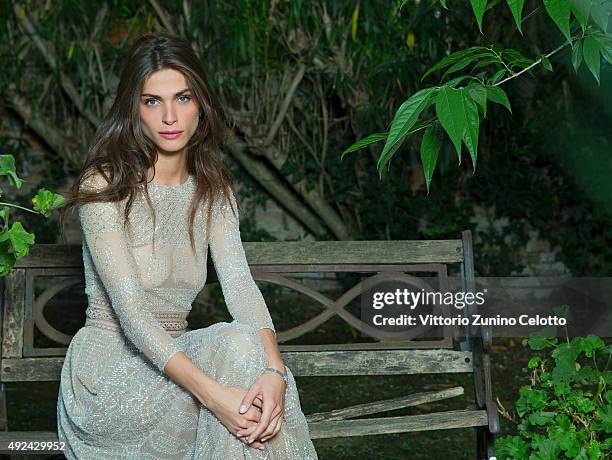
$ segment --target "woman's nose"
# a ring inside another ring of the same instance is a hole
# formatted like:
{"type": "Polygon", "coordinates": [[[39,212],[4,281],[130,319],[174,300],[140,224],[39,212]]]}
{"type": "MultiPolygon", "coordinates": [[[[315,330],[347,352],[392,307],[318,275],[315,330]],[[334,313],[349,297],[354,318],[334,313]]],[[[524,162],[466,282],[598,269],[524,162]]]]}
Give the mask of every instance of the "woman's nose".
{"type": "Polygon", "coordinates": [[[173,105],[168,105],[164,112],[163,117],[163,122],[168,125],[172,125],[173,124],[177,121],[176,116],[177,118],[176,111],[173,105]]]}

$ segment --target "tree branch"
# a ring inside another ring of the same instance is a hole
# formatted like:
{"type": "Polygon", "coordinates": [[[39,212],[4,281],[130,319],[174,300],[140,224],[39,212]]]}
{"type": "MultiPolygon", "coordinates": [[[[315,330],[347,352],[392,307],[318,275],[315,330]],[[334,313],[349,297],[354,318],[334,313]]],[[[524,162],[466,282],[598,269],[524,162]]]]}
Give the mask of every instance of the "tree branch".
{"type": "Polygon", "coordinates": [[[299,69],[293,80],[280,108],[279,112],[270,129],[263,143],[264,147],[270,146],[284,119],[296,91],[305,73],[305,65],[300,64],[299,69]]]}
{"type": "MultiPolygon", "coordinates": [[[[493,85],[493,86],[497,86],[502,84],[521,75],[526,72],[540,63],[541,63],[541,57],[530,65],[519,72],[508,77],[493,85]]],[[[562,45],[561,45],[554,50],[544,56],[548,58],[567,46],[568,46],[569,42],[566,42],[562,45]]]]}
{"type": "Polygon", "coordinates": [[[327,230],[322,226],[318,217],[302,204],[286,186],[275,176],[267,165],[261,160],[252,158],[247,152],[248,146],[236,136],[232,134],[226,143],[226,147],[234,158],[272,195],[274,199],[282,205],[288,210],[311,232],[318,238],[327,236],[327,230]]]}

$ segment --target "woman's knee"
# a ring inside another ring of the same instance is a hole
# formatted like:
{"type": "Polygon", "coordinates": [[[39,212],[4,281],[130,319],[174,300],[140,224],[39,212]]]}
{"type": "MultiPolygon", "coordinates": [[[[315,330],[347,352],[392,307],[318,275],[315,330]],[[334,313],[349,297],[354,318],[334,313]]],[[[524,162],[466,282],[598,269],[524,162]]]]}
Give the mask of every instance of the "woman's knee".
{"type": "Polygon", "coordinates": [[[219,331],[216,343],[218,354],[225,365],[224,367],[231,367],[248,374],[266,364],[266,356],[259,332],[252,327],[240,324],[233,323],[219,331]]]}

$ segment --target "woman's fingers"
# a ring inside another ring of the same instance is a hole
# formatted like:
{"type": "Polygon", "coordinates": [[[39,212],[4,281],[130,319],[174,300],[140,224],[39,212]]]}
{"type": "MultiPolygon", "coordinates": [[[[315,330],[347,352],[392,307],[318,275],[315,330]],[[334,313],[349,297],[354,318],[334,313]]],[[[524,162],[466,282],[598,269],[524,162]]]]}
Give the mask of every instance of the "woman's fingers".
{"type": "Polygon", "coordinates": [[[257,407],[261,412],[263,405],[263,401],[260,396],[257,396],[253,402],[253,406],[257,407]]]}
{"type": "Polygon", "coordinates": [[[268,429],[263,434],[260,439],[263,443],[264,442],[275,436],[279,432],[281,428],[283,416],[282,410],[277,417],[273,418],[270,424],[268,429]]]}
{"type": "Polygon", "coordinates": [[[269,403],[264,405],[262,415],[254,432],[249,435],[247,442],[250,443],[259,438],[261,434],[267,429],[272,417],[276,410],[279,405],[269,403]],[[274,407],[271,406],[274,405],[274,407]]]}
{"type": "Polygon", "coordinates": [[[244,414],[251,406],[256,398],[261,394],[261,390],[257,382],[252,385],[242,399],[239,409],[239,414],[244,414]]]}
{"type": "MultiPolygon", "coordinates": [[[[245,444],[249,445],[251,447],[256,448],[261,450],[261,448],[265,446],[264,445],[261,441],[257,440],[249,444],[246,437],[236,435],[236,436],[239,440],[245,444]]],[[[257,426],[257,422],[247,422],[247,427],[245,427],[245,429],[252,430],[257,426]]]]}
{"type": "Polygon", "coordinates": [[[250,407],[248,411],[244,414],[244,417],[248,420],[256,422],[259,422],[262,413],[258,408],[254,407],[250,407]]]}
{"type": "Polygon", "coordinates": [[[262,441],[271,435],[275,428],[277,423],[278,415],[279,414],[275,413],[270,422],[267,428],[259,437],[262,441]]]}
{"type": "Polygon", "coordinates": [[[245,444],[249,445],[251,447],[258,449],[264,448],[265,446],[265,445],[258,441],[253,442],[249,444],[247,443],[245,438],[237,438],[242,442],[245,444]]]}
{"type": "Polygon", "coordinates": [[[268,439],[277,435],[281,428],[284,418],[284,417],[282,414],[281,417],[279,419],[275,429],[271,436],[268,439]]]}

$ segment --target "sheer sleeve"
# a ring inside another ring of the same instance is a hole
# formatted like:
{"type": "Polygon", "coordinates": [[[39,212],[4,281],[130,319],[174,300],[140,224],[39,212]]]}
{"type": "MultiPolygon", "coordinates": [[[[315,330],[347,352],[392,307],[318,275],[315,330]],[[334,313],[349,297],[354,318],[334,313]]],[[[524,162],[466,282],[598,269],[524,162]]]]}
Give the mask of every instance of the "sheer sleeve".
{"type": "MultiPolygon", "coordinates": [[[[157,320],[147,306],[144,288],[136,262],[129,248],[123,227],[123,217],[116,203],[106,202],[97,202],[80,205],[78,211],[84,240],[98,275],[110,300],[114,312],[125,335],[162,373],[167,362],[179,349],[173,339],[157,320]]],[[[102,176],[96,174],[85,180],[79,189],[98,190],[105,188],[106,182],[102,176]]]]}
{"type": "Polygon", "coordinates": [[[262,295],[251,274],[245,254],[239,230],[239,220],[235,197],[231,194],[231,200],[236,210],[236,215],[227,202],[220,206],[213,207],[210,241],[211,255],[228,309],[232,317],[240,322],[252,325],[259,329],[268,328],[276,333],[269,311],[262,295]]]}

